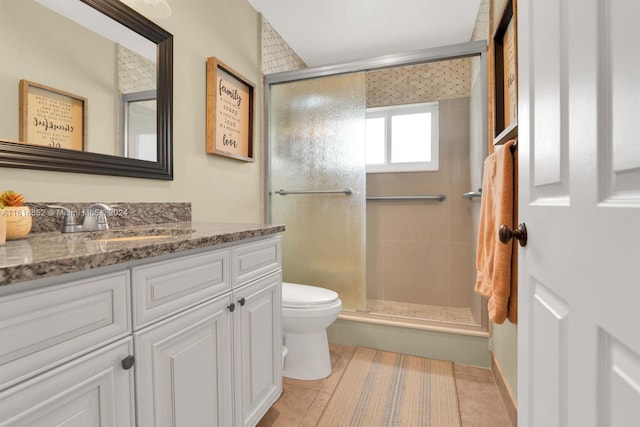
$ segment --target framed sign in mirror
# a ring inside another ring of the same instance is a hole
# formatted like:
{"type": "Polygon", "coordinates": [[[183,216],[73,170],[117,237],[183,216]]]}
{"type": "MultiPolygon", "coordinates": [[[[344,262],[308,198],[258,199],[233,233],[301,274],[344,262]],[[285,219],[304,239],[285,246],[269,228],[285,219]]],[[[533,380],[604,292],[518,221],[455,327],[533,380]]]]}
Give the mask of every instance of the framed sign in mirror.
{"type": "Polygon", "coordinates": [[[517,34],[516,21],[514,13],[514,0],[507,0],[493,38],[495,63],[494,68],[494,91],[494,144],[499,145],[517,136],[517,109],[518,105],[517,80],[517,34]]]}
{"type": "Polygon", "coordinates": [[[206,152],[249,162],[254,162],[253,141],[254,85],[215,57],[209,57],[207,61],[207,76],[206,139],[206,152]]]}
{"type": "Polygon", "coordinates": [[[87,100],[82,97],[26,80],[20,80],[19,113],[19,139],[24,143],[32,145],[39,145],[52,148],[62,148],[83,151],[85,146],[86,134],[86,110],[87,100]]]}

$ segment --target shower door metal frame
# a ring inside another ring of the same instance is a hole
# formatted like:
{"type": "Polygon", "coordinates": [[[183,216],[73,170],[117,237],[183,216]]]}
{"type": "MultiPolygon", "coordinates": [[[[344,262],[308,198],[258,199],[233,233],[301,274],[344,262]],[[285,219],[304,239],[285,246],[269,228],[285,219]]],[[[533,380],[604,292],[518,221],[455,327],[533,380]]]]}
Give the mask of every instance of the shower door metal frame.
{"type": "MultiPolygon", "coordinates": [[[[264,75],[264,127],[263,131],[264,147],[264,217],[265,223],[271,223],[271,197],[274,193],[271,188],[271,166],[269,132],[270,106],[270,86],[274,85],[322,77],[327,77],[345,74],[370,71],[464,58],[475,57],[480,57],[480,86],[482,99],[482,161],[488,156],[488,82],[487,59],[488,44],[486,40],[470,42],[397,54],[387,55],[374,58],[327,66],[308,68],[264,75]]],[[[486,304],[482,304],[481,329],[486,331],[489,327],[486,304]]],[[[481,175],[483,172],[483,165],[481,165],[481,175]]]]}
{"type": "Polygon", "coordinates": [[[291,71],[270,74],[264,75],[264,132],[263,136],[264,144],[264,222],[269,224],[271,220],[270,207],[271,200],[270,155],[269,126],[270,111],[269,106],[271,85],[322,77],[326,77],[350,73],[363,72],[449,60],[478,56],[481,62],[480,71],[481,92],[484,98],[482,111],[483,135],[483,160],[488,154],[488,102],[487,59],[488,44],[486,40],[476,41],[397,54],[386,55],[368,59],[333,65],[300,69],[291,71]]]}

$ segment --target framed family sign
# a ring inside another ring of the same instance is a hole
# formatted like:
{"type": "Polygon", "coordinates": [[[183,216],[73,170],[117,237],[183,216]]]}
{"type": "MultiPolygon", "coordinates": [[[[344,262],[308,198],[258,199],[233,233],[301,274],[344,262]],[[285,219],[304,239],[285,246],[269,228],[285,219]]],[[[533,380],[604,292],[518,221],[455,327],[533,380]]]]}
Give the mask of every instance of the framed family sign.
{"type": "Polygon", "coordinates": [[[517,84],[517,57],[516,22],[514,12],[514,0],[508,0],[503,11],[494,35],[495,78],[494,85],[495,92],[494,129],[494,143],[499,144],[517,135],[517,109],[518,103],[517,84]]]}
{"type": "Polygon", "coordinates": [[[19,141],[25,144],[85,151],[87,102],[85,98],[27,80],[20,80],[19,97],[19,141]]]}
{"type": "Polygon", "coordinates": [[[206,152],[249,162],[254,162],[253,145],[254,86],[254,85],[215,57],[209,57],[207,61],[207,83],[206,132],[206,152]]]}

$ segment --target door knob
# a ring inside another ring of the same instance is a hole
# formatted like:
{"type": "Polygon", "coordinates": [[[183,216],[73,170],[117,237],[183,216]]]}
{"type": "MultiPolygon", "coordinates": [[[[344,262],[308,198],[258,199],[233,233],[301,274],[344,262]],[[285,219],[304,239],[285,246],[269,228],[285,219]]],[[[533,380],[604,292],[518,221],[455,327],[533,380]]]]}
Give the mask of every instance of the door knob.
{"type": "Polygon", "coordinates": [[[528,239],[527,231],[525,223],[520,223],[517,229],[512,230],[506,225],[501,225],[499,229],[499,238],[502,243],[507,244],[511,239],[515,239],[519,241],[520,246],[524,247],[527,243],[527,237],[528,239]]]}

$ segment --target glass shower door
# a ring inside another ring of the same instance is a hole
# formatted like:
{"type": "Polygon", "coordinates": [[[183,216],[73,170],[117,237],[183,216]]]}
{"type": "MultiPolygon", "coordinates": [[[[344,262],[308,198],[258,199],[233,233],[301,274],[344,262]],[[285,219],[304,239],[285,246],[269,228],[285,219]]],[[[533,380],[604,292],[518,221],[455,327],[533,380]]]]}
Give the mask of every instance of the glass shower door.
{"type": "Polygon", "coordinates": [[[318,286],[335,290],[340,296],[345,310],[364,310],[366,306],[366,285],[365,232],[366,228],[364,139],[366,98],[364,73],[349,74],[274,84],[270,85],[269,112],[269,147],[270,153],[269,182],[269,209],[271,223],[285,224],[286,230],[282,236],[284,281],[318,286]]]}

